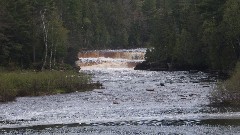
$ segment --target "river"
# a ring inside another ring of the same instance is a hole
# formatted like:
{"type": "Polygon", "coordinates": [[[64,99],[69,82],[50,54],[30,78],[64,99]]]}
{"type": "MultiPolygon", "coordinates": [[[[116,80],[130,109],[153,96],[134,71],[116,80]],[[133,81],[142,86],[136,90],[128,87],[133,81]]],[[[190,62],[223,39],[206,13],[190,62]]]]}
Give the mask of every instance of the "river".
{"type": "Polygon", "coordinates": [[[93,75],[93,81],[103,83],[103,88],[81,93],[77,91],[73,93],[38,97],[19,97],[16,101],[2,104],[0,104],[0,134],[79,134],[83,135],[87,134],[94,135],[131,135],[140,134],[152,135],[159,134],[184,134],[188,135],[199,134],[217,134],[221,135],[226,134],[240,134],[240,112],[235,108],[219,108],[210,106],[210,102],[209,98],[216,85],[216,77],[202,72],[189,73],[188,71],[182,71],[172,72],[160,71],[156,72],[152,71],[136,71],[132,68],[135,62],[140,62],[142,58],[141,48],[136,57],[136,50],[132,51],[123,51],[127,54],[135,57],[121,57],[124,55],[114,51],[119,54],[107,57],[96,55],[92,56],[86,55],[80,59],[80,64],[92,62],[84,65],[80,71],[93,75]]]}

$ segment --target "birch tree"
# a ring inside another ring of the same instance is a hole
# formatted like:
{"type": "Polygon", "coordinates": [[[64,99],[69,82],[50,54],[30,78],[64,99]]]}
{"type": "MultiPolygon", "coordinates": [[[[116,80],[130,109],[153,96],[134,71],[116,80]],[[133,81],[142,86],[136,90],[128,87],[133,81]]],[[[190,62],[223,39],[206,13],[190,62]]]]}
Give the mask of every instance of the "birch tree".
{"type": "Polygon", "coordinates": [[[48,53],[48,21],[46,19],[46,15],[45,17],[46,13],[46,9],[44,9],[40,11],[41,20],[42,20],[43,33],[44,37],[45,51],[44,55],[43,64],[41,70],[45,70],[44,69],[46,65],[48,53]]]}

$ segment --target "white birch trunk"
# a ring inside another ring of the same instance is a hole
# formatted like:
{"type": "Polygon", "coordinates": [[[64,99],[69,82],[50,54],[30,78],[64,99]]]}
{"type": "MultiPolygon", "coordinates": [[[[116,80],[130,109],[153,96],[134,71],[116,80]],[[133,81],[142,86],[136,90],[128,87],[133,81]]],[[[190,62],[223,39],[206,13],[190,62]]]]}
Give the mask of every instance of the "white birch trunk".
{"type": "Polygon", "coordinates": [[[46,64],[47,59],[48,47],[48,32],[46,24],[45,14],[46,10],[42,11],[41,9],[40,13],[43,27],[44,40],[45,46],[45,54],[43,63],[41,71],[42,69],[43,71],[46,64]]]}

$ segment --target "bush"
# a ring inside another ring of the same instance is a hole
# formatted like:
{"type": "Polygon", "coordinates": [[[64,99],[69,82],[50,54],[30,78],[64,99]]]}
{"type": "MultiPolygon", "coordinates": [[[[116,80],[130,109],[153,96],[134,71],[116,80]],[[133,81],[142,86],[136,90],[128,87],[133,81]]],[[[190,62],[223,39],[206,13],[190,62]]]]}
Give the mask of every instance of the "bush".
{"type": "Polygon", "coordinates": [[[227,80],[218,85],[217,89],[213,94],[213,102],[224,105],[236,106],[240,106],[240,64],[239,62],[236,66],[236,67],[230,78],[227,80]]]}
{"type": "Polygon", "coordinates": [[[67,93],[77,91],[84,91],[96,88],[96,85],[91,83],[90,75],[89,77],[88,75],[81,73],[77,73],[73,71],[52,71],[36,72],[32,72],[26,71],[24,72],[20,71],[17,71],[13,72],[6,72],[0,73],[0,100],[1,102],[14,100],[16,96],[32,96],[47,95],[59,93],[67,93]]]}

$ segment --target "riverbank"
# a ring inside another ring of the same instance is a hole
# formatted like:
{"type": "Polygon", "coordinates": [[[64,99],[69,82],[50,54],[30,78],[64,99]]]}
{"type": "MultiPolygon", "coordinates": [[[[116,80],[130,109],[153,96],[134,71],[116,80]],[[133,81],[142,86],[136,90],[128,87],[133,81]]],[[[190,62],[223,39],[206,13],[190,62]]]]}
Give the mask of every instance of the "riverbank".
{"type": "Polygon", "coordinates": [[[219,78],[224,80],[230,77],[230,70],[214,70],[210,69],[206,66],[194,66],[181,64],[177,64],[173,63],[173,64],[165,62],[160,62],[156,61],[154,62],[144,61],[140,63],[135,66],[134,70],[139,70],[156,71],[189,71],[191,73],[195,73],[199,71],[201,71],[203,72],[217,75],[218,77],[219,78]]]}
{"type": "Polygon", "coordinates": [[[235,69],[231,75],[231,77],[225,81],[222,82],[218,84],[218,86],[212,94],[212,102],[219,106],[219,105],[224,106],[240,106],[240,63],[238,63],[235,68],[235,69]]]}
{"type": "Polygon", "coordinates": [[[204,71],[208,70],[208,67],[204,65],[198,66],[186,65],[184,64],[170,63],[163,61],[156,61],[152,62],[148,61],[143,61],[143,62],[138,64],[134,69],[137,70],[141,70],[158,71],[184,71],[195,70],[204,71]]]}
{"type": "MultiPolygon", "coordinates": [[[[91,78],[95,82],[99,81],[104,84],[105,89],[94,90],[87,92],[78,92],[67,94],[59,94],[50,96],[28,97],[18,98],[16,102],[8,103],[0,105],[0,129],[0,133],[18,134],[45,134],[50,133],[57,134],[61,133],[92,134],[115,134],[124,133],[122,134],[136,133],[137,129],[143,129],[138,133],[153,134],[164,134],[159,132],[162,125],[169,130],[166,134],[172,134],[176,128],[185,128],[187,125],[189,130],[176,130],[176,133],[189,134],[200,134],[216,132],[221,134],[224,128],[229,129],[229,133],[224,129],[224,133],[234,134],[234,120],[239,117],[239,113],[230,112],[231,108],[224,112],[208,106],[209,102],[208,98],[212,90],[215,86],[215,80],[208,81],[208,74],[201,72],[192,74],[184,71],[171,72],[159,71],[161,72],[143,71],[137,71],[130,69],[109,69],[103,68],[101,69],[95,69],[83,70],[84,73],[95,75],[91,78]],[[117,131],[123,126],[127,127],[121,132],[117,131]],[[112,129],[101,131],[106,127],[112,127],[112,129]],[[157,127],[154,133],[152,127],[157,127]],[[162,81],[165,85],[161,86],[162,81]],[[226,122],[222,119],[228,119],[226,122]],[[215,128],[221,125],[221,128],[215,128]],[[153,91],[148,91],[149,88],[153,91]]],[[[240,126],[238,123],[236,133],[240,126]]]]}
{"type": "Polygon", "coordinates": [[[82,91],[92,90],[93,89],[98,88],[102,85],[99,83],[92,83],[91,81],[91,77],[88,75],[83,73],[79,73],[72,71],[45,71],[41,72],[29,71],[15,71],[11,72],[1,72],[0,75],[0,102],[4,102],[11,101],[15,100],[16,97],[33,96],[49,95],[63,93],[68,93],[77,91],[81,92],[82,91]]]}

